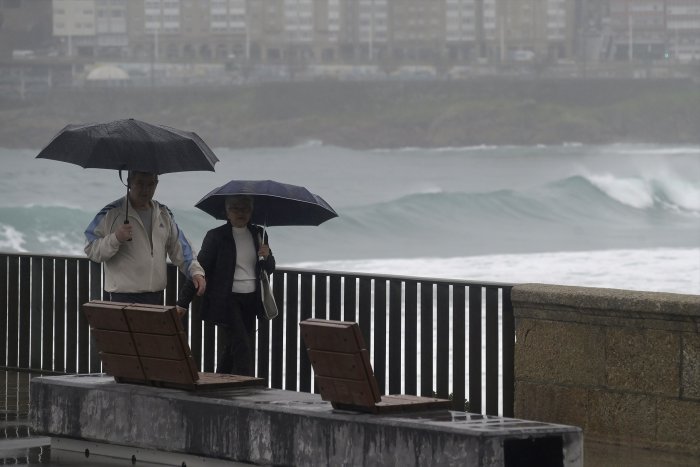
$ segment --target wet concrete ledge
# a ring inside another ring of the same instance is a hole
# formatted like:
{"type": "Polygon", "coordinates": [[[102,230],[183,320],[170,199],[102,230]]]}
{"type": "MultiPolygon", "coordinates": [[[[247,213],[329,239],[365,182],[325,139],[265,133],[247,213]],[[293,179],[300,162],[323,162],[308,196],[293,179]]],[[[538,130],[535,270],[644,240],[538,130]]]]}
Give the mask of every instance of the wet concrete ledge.
{"type": "Polygon", "coordinates": [[[196,393],[179,390],[115,383],[112,377],[101,375],[37,377],[31,381],[30,420],[37,433],[55,437],[77,439],[267,465],[313,466],[318,465],[409,466],[519,466],[533,456],[543,461],[537,465],[583,466],[583,440],[580,428],[570,426],[478,415],[446,410],[404,414],[378,415],[336,411],[318,395],[263,388],[222,389],[196,393]]]}

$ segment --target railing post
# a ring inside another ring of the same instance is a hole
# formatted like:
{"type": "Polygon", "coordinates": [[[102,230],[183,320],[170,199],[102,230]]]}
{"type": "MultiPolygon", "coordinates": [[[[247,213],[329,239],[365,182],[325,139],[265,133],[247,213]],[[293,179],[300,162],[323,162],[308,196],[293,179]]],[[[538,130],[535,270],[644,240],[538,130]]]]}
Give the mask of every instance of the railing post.
{"type": "MultiPolygon", "coordinates": [[[[9,317],[8,288],[8,283],[9,279],[8,274],[8,255],[0,255],[0,337],[6,344],[10,341],[8,332],[9,333],[10,328],[8,327],[9,317]]],[[[0,345],[0,365],[7,366],[7,350],[5,345],[0,345]]]]}
{"type": "Polygon", "coordinates": [[[404,319],[405,323],[404,334],[404,358],[405,362],[404,369],[405,374],[404,379],[404,390],[406,394],[414,395],[418,394],[417,382],[418,378],[417,367],[418,343],[417,286],[416,281],[408,280],[404,284],[404,319]]]}
{"type": "Polygon", "coordinates": [[[41,367],[44,370],[53,370],[53,356],[54,352],[53,345],[54,338],[55,308],[57,303],[54,299],[55,292],[54,289],[55,284],[54,277],[54,259],[45,256],[42,260],[42,279],[43,283],[42,294],[42,340],[41,338],[42,350],[41,358],[42,362],[41,367]]]}
{"type": "MultiPolygon", "coordinates": [[[[100,263],[89,261],[90,286],[90,300],[101,300],[103,296],[102,266],[100,263]]],[[[97,348],[94,344],[94,340],[90,338],[90,361],[89,366],[92,373],[100,372],[101,368],[101,362],[97,348]]],[[[88,328],[90,335],[92,331],[88,328]]],[[[81,317],[83,314],[81,309],[81,311],[81,317]]]]}
{"type": "Polygon", "coordinates": [[[512,287],[503,287],[502,292],[502,360],[503,374],[502,381],[503,387],[502,391],[503,397],[503,417],[514,417],[515,378],[514,371],[515,331],[515,325],[513,305],[511,299],[511,293],[512,287]]]}
{"type": "Polygon", "coordinates": [[[78,300],[77,307],[78,337],[78,373],[84,373],[89,372],[89,325],[82,311],[82,304],[89,301],[90,284],[89,283],[89,262],[85,259],[80,259],[78,265],[78,300]]]}
{"type": "Polygon", "coordinates": [[[78,303],[78,259],[67,259],[66,284],[67,295],[66,300],[66,362],[65,371],[68,373],[78,373],[77,363],[79,346],[78,345],[78,314],[80,310],[78,303]]]}
{"type": "Polygon", "coordinates": [[[420,282],[421,321],[421,351],[420,355],[421,381],[421,396],[428,397],[433,396],[433,331],[432,333],[434,316],[433,309],[433,284],[429,282],[420,282]]]}
{"type": "Polygon", "coordinates": [[[436,391],[437,397],[444,398],[448,398],[449,394],[449,380],[450,334],[449,330],[450,326],[449,317],[449,286],[446,284],[439,284],[436,286],[437,292],[437,304],[436,329],[437,342],[436,348],[437,352],[436,359],[436,391]]]}
{"type": "Polygon", "coordinates": [[[334,320],[341,320],[341,275],[331,275],[329,281],[329,319],[334,320]]]}
{"type": "Polygon", "coordinates": [[[31,257],[20,257],[19,292],[20,296],[19,303],[19,357],[18,366],[21,368],[30,368],[30,340],[31,336],[30,321],[31,310],[30,303],[31,292],[29,287],[31,275],[31,257]]]}
{"type": "Polygon", "coordinates": [[[499,393],[498,389],[499,351],[498,344],[499,340],[498,325],[498,289],[494,287],[486,287],[486,392],[486,414],[491,415],[498,415],[498,411],[499,393]]]}
{"type": "Polygon", "coordinates": [[[357,281],[355,277],[350,275],[345,275],[343,283],[343,321],[357,321],[356,306],[356,299],[357,289],[356,285],[357,281]]]}
{"type": "Polygon", "coordinates": [[[373,366],[379,390],[381,393],[385,393],[386,379],[386,339],[387,335],[386,320],[386,280],[378,278],[374,280],[374,333],[373,340],[374,362],[373,366]]]}
{"type": "Polygon", "coordinates": [[[453,285],[452,289],[453,293],[452,307],[453,311],[452,348],[453,367],[452,365],[453,383],[453,410],[464,411],[466,399],[465,388],[465,378],[467,374],[466,363],[466,344],[465,291],[465,287],[461,285],[453,285]]]}
{"type": "Polygon", "coordinates": [[[283,378],[284,346],[283,342],[284,336],[284,322],[288,319],[287,314],[288,312],[285,297],[285,292],[286,274],[278,271],[274,272],[273,288],[273,294],[282,315],[272,321],[271,346],[271,367],[270,386],[273,388],[282,389],[283,385],[283,378]]]}
{"type": "Polygon", "coordinates": [[[53,348],[52,354],[53,360],[52,370],[59,372],[66,372],[65,351],[66,313],[66,285],[67,281],[66,272],[66,260],[62,258],[56,258],[54,264],[54,302],[53,306],[54,310],[54,333],[52,342],[53,348]]]}
{"type": "Polygon", "coordinates": [[[313,317],[319,319],[326,319],[328,315],[327,284],[327,280],[328,276],[326,274],[316,273],[314,282],[315,284],[314,296],[315,304],[313,313],[313,317]]]}
{"type": "Polygon", "coordinates": [[[43,299],[42,286],[43,277],[42,268],[42,261],[41,257],[32,257],[30,263],[31,272],[30,274],[31,278],[30,329],[29,344],[30,368],[41,368],[41,361],[42,353],[41,349],[42,339],[42,297],[43,299]]]}
{"type": "MultiPolygon", "coordinates": [[[[313,279],[311,275],[306,274],[301,276],[301,288],[299,318],[300,322],[312,317],[312,292],[313,279]]],[[[311,365],[303,339],[300,339],[299,372],[299,390],[305,392],[311,392],[311,365]]]]}
{"type": "Polygon", "coordinates": [[[372,347],[371,329],[372,323],[372,280],[367,277],[359,277],[359,296],[358,300],[359,314],[359,325],[368,351],[371,353],[372,347]]]}
{"type": "Polygon", "coordinates": [[[297,343],[299,317],[298,288],[299,275],[295,273],[287,273],[286,301],[286,311],[285,322],[286,328],[285,363],[285,390],[297,391],[297,373],[298,369],[297,362],[298,352],[300,347],[297,343]]]}
{"type": "Polygon", "coordinates": [[[469,349],[469,394],[470,412],[475,413],[482,413],[482,304],[482,287],[477,285],[471,285],[469,288],[469,341],[468,345],[469,349]]]}
{"type": "Polygon", "coordinates": [[[389,280],[389,324],[388,330],[389,336],[388,355],[390,364],[388,365],[389,381],[389,394],[400,394],[402,391],[402,385],[401,374],[402,366],[392,363],[401,361],[404,334],[402,326],[402,282],[399,280],[389,280]]]}

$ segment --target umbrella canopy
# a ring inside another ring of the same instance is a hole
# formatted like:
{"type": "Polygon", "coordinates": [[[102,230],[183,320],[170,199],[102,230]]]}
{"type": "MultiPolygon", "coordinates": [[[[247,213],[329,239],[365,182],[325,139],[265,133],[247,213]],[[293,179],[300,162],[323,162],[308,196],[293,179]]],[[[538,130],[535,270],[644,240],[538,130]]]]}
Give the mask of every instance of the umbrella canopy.
{"type": "Polygon", "coordinates": [[[71,124],[62,129],[36,157],[76,164],[84,168],[98,168],[139,171],[160,174],[187,171],[214,170],[214,166],[218,159],[202,139],[195,133],[160,125],[156,125],[133,119],[125,119],[105,123],[83,124],[71,124]]]}
{"type": "Polygon", "coordinates": [[[218,219],[226,220],[225,200],[228,196],[237,195],[250,195],[254,200],[254,207],[251,222],[261,225],[271,226],[312,225],[316,226],[338,215],[329,204],[319,196],[312,193],[303,187],[270,180],[232,180],[226,184],[213,190],[201,199],[195,206],[218,219]]]}

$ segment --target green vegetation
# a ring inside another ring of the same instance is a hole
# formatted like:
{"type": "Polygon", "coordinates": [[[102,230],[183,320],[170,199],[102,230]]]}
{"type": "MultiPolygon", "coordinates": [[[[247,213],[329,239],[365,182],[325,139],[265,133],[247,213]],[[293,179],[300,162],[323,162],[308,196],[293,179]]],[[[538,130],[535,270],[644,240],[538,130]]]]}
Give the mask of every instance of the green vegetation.
{"type": "Polygon", "coordinates": [[[535,144],[637,142],[677,144],[700,144],[700,85],[689,81],[669,80],[577,80],[555,81],[489,79],[452,82],[403,82],[343,83],[331,81],[300,83],[277,83],[229,87],[58,89],[47,95],[0,99],[0,147],[41,148],[60,128],[69,123],[101,121],[131,117],[196,131],[213,147],[288,146],[311,140],[353,148],[423,146],[427,147],[496,144],[531,145],[535,144]]]}

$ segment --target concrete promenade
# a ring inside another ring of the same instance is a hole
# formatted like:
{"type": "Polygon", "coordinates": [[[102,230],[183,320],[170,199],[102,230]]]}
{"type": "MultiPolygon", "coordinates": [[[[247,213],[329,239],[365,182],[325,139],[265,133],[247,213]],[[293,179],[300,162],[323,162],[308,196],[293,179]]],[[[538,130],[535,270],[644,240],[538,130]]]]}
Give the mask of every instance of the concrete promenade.
{"type": "Polygon", "coordinates": [[[583,438],[579,427],[486,416],[446,410],[385,415],[376,415],[334,410],[330,404],[321,400],[319,395],[263,388],[222,389],[196,392],[118,383],[112,377],[101,375],[35,377],[31,383],[30,420],[35,431],[47,436],[178,453],[264,465],[324,466],[328,465],[401,466],[507,466],[530,465],[583,466],[583,438]],[[538,464],[524,463],[538,458],[538,464]]]}

